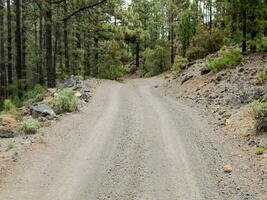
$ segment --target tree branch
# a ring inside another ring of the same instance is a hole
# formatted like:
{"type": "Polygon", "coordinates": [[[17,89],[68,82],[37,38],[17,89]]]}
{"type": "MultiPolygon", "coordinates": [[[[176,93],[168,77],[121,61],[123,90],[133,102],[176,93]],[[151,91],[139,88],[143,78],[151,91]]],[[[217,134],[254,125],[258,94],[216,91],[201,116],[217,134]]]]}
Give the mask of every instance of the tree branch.
{"type": "Polygon", "coordinates": [[[88,5],[84,7],[78,9],[69,15],[63,18],[62,21],[66,22],[67,21],[72,17],[83,11],[88,10],[86,9],[91,9],[106,2],[108,0],[101,0],[101,1],[94,4],[88,5]]]}

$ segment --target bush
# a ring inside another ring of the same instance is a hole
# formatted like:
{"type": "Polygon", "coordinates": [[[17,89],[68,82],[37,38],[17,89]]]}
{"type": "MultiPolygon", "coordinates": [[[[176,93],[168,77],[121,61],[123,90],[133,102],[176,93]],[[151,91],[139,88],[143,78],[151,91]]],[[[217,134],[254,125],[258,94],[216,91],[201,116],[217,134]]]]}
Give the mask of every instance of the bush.
{"type": "Polygon", "coordinates": [[[206,57],[209,54],[215,53],[217,51],[223,46],[224,36],[224,34],[221,30],[217,29],[213,29],[211,33],[207,28],[206,28],[202,26],[199,26],[196,31],[196,34],[195,34],[190,42],[190,46],[188,47],[186,52],[186,56],[190,61],[206,57]]]}
{"type": "Polygon", "coordinates": [[[256,119],[261,119],[259,118],[267,117],[267,103],[265,102],[261,102],[258,100],[251,103],[251,108],[250,112],[252,116],[256,119]]]}
{"type": "Polygon", "coordinates": [[[148,77],[157,75],[167,70],[169,70],[171,65],[170,60],[170,52],[168,46],[167,48],[167,44],[161,43],[163,44],[157,44],[155,48],[156,49],[146,49],[143,53],[144,61],[144,65],[142,71],[142,76],[148,77]]]}
{"type": "Polygon", "coordinates": [[[17,113],[16,107],[13,103],[12,100],[8,99],[7,98],[4,102],[4,112],[7,114],[16,115],[17,113]]]}
{"type": "Polygon", "coordinates": [[[28,105],[40,100],[41,100],[41,99],[43,95],[46,91],[46,88],[40,85],[36,85],[34,89],[27,92],[26,93],[23,97],[23,105],[28,105]]]}
{"type": "Polygon", "coordinates": [[[175,61],[171,69],[173,78],[177,78],[181,71],[187,66],[188,62],[189,61],[185,58],[180,56],[176,56],[175,59],[175,61]]]}
{"type": "Polygon", "coordinates": [[[256,50],[258,52],[267,52],[267,39],[265,38],[256,38],[256,39],[248,41],[249,46],[250,44],[251,50],[256,50]]]}
{"type": "Polygon", "coordinates": [[[267,77],[266,71],[264,70],[262,70],[257,73],[257,78],[262,85],[265,81],[267,77]]]}
{"type": "Polygon", "coordinates": [[[99,52],[99,57],[95,72],[93,73],[96,75],[100,78],[115,80],[119,80],[122,77],[128,73],[128,68],[124,64],[123,62],[125,59],[126,54],[127,56],[127,52],[125,48],[125,44],[122,42],[114,40],[110,41],[106,41],[101,44],[102,45],[101,52],[99,52]]]}
{"type": "Polygon", "coordinates": [[[23,122],[22,129],[25,134],[36,134],[37,131],[40,126],[39,122],[31,117],[27,119],[23,122]]]}
{"type": "Polygon", "coordinates": [[[219,52],[219,57],[212,60],[210,58],[207,65],[206,64],[206,69],[208,69],[217,72],[225,68],[231,68],[236,66],[242,61],[243,57],[240,51],[236,49],[232,49],[230,50],[226,50],[219,52]]]}
{"type": "Polygon", "coordinates": [[[79,101],[78,97],[74,96],[73,92],[71,89],[67,88],[67,89],[60,90],[56,96],[54,98],[52,102],[52,106],[54,110],[57,114],[68,112],[72,112],[78,110],[78,107],[79,101]]]}
{"type": "Polygon", "coordinates": [[[258,145],[255,149],[255,154],[258,155],[262,155],[264,151],[263,147],[259,146],[258,145]]]}

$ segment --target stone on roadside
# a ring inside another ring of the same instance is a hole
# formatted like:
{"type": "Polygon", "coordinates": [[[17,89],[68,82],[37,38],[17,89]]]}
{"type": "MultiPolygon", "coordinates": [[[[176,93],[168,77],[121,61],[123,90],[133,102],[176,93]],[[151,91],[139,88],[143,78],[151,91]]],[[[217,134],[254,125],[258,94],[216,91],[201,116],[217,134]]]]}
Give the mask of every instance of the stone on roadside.
{"type": "Polygon", "coordinates": [[[75,93],[75,96],[80,98],[82,95],[82,93],[78,91],[78,92],[75,93]]]}
{"type": "Polygon", "coordinates": [[[30,107],[31,113],[34,117],[40,117],[38,116],[48,117],[50,119],[51,117],[51,119],[55,117],[56,115],[54,111],[47,105],[38,103],[34,104],[30,107]]]}
{"type": "Polygon", "coordinates": [[[227,173],[231,173],[233,170],[231,165],[225,165],[223,168],[224,172],[227,173]]]}

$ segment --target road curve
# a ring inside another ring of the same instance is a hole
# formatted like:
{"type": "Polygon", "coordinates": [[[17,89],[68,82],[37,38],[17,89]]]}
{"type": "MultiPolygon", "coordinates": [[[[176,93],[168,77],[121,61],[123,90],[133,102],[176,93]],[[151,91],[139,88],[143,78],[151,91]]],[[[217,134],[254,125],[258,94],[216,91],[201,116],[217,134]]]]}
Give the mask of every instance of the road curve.
{"type": "MultiPolygon", "coordinates": [[[[157,79],[137,79],[119,83],[108,81],[104,82],[98,89],[91,102],[83,108],[81,112],[66,116],[46,130],[49,137],[46,144],[36,147],[21,158],[10,171],[8,175],[1,180],[0,199],[11,200],[145,200],[214,200],[225,199],[223,194],[231,191],[222,192],[216,178],[216,173],[224,173],[215,168],[216,161],[222,158],[207,136],[211,133],[206,121],[193,109],[169,97],[164,97],[154,88],[154,84],[159,84],[157,79]]],[[[237,199],[232,195],[230,199],[237,199]]]]}

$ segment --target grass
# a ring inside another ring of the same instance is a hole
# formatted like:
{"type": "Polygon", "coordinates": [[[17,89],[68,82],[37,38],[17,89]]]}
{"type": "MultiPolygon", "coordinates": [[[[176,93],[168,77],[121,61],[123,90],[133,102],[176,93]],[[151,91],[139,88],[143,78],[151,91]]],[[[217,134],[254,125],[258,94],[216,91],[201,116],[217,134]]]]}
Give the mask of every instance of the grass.
{"type": "Polygon", "coordinates": [[[266,102],[262,102],[258,100],[255,101],[251,103],[251,108],[250,112],[251,114],[254,118],[255,119],[259,119],[265,117],[267,117],[267,104],[266,102]]]}
{"type": "Polygon", "coordinates": [[[38,129],[40,126],[39,122],[35,119],[34,119],[31,117],[29,118],[23,122],[22,129],[25,134],[36,134],[38,129]]]}
{"type": "Polygon", "coordinates": [[[54,110],[57,114],[68,112],[73,112],[77,110],[78,110],[79,101],[78,97],[77,97],[73,95],[73,91],[70,89],[62,89],[64,90],[60,90],[53,100],[52,102],[52,106],[54,110]]]}
{"type": "Polygon", "coordinates": [[[237,66],[242,61],[243,57],[243,56],[239,50],[237,49],[233,49],[229,50],[225,50],[221,51],[220,50],[219,57],[214,59],[209,59],[208,64],[207,62],[206,69],[208,69],[217,72],[225,68],[233,68],[237,66]]]}
{"type": "Polygon", "coordinates": [[[29,105],[39,100],[41,100],[42,97],[45,92],[47,91],[46,88],[40,85],[36,85],[34,89],[27,92],[26,93],[23,97],[22,102],[23,105],[29,105]]]}
{"type": "Polygon", "coordinates": [[[6,151],[10,150],[14,148],[14,142],[12,141],[8,141],[8,143],[6,145],[6,151]]]}
{"type": "Polygon", "coordinates": [[[262,155],[264,151],[263,147],[257,146],[255,150],[255,154],[258,155],[262,155]]]}
{"type": "Polygon", "coordinates": [[[265,80],[266,82],[267,75],[265,70],[262,70],[257,73],[257,78],[261,84],[264,84],[265,80]]]}
{"type": "Polygon", "coordinates": [[[186,66],[188,64],[188,60],[185,58],[180,56],[176,56],[175,58],[175,62],[171,68],[171,70],[173,78],[177,78],[178,76],[181,72],[186,66]]]}
{"type": "Polygon", "coordinates": [[[18,114],[17,113],[16,107],[13,103],[11,99],[6,99],[4,102],[4,113],[14,115],[18,114]]]}

